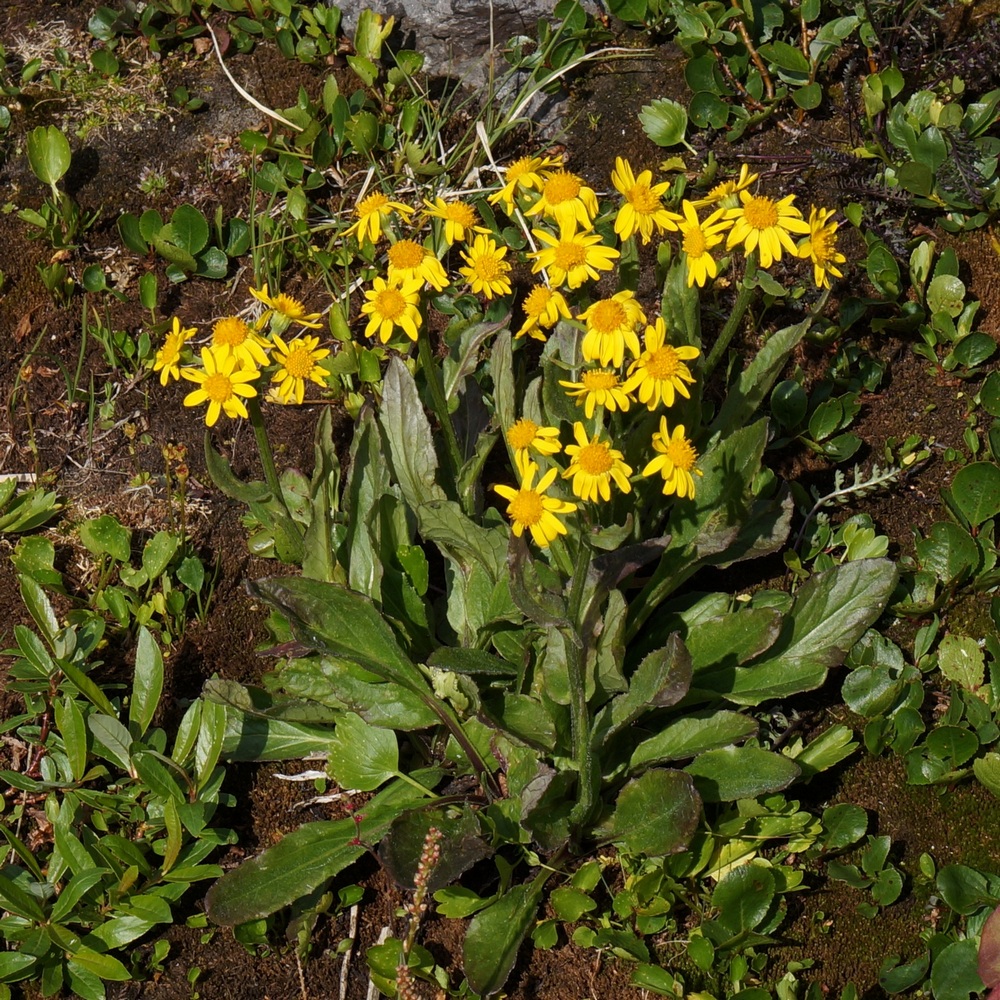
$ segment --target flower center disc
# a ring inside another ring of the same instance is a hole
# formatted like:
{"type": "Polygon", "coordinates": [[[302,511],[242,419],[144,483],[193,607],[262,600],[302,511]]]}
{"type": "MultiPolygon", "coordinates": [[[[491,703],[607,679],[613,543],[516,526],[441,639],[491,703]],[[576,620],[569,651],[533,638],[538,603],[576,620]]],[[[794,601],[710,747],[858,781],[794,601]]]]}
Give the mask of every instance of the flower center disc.
{"type": "Polygon", "coordinates": [[[526,419],[522,419],[513,426],[510,431],[508,437],[511,446],[516,450],[528,448],[534,439],[539,427],[533,422],[526,419]]]}
{"type": "Polygon", "coordinates": [[[760,197],[751,197],[744,207],[744,217],[749,225],[755,229],[762,230],[775,226],[778,220],[778,213],[775,203],[770,198],[760,197]]]}
{"type": "Polygon", "coordinates": [[[582,186],[580,179],[571,173],[563,171],[552,176],[546,183],[544,189],[544,196],[549,203],[554,205],[574,199],[578,196],[582,186]]]}
{"type": "Polygon", "coordinates": [[[653,378],[665,380],[677,375],[680,369],[680,362],[676,351],[668,344],[652,352],[645,365],[646,370],[653,378]]]}
{"type": "Polygon", "coordinates": [[[542,516],[544,510],[541,496],[536,491],[522,489],[510,503],[509,508],[509,515],[516,521],[529,527],[538,523],[542,516]]]}
{"type": "Polygon", "coordinates": [[[397,289],[387,288],[379,293],[376,300],[376,306],[379,313],[382,317],[392,320],[396,319],[404,313],[406,308],[406,301],[404,297],[397,289]]]}
{"type": "Polygon", "coordinates": [[[424,248],[413,241],[407,240],[401,240],[389,248],[388,255],[389,262],[392,267],[403,270],[418,268],[424,260],[425,253],[424,248]]]}
{"type": "Polygon", "coordinates": [[[464,227],[474,227],[476,220],[470,207],[462,203],[451,203],[447,205],[444,214],[445,218],[451,221],[455,222],[464,227]]]}
{"type": "Polygon", "coordinates": [[[532,290],[524,301],[523,307],[524,311],[527,316],[536,317],[542,314],[547,306],[552,294],[550,290],[544,287],[539,287],[532,290]]]}
{"type": "Polygon", "coordinates": [[[600,443],[593,443],[582,447],[577,455],[577,462],[583,472],[592,475],[603,475],[609,472],[613,463],[607,445],[600,443]]]}
{"type": "Polygon", "coordinates": [[[236,317],[228,317],[218,321],[213,328],[213,339],[216,345],[235,347],[242,345],[247,338],[249,331],[246,322],[236,317]]]}
{"type": "Polygon", "coordinates": [[[475,263],[474,267],[476,275],[481,279],[488,282],[492,281],[502,274],[498,261],[493,255],[489,255],[478,258],[475,263]]]}
{"type": "Polygon", "coordinates": [[[315,363],[310,353],[305,348],[299,347],[291,350],[286,358],[283,366],[288,373],[294,377],[301,378],[308,377],[312,371],[315,363]]]}
{"type": "Polygon", "coordinates": [[[666,455],[677,468],[688,473],[693,467],[697,457],[693,447],[686,439],[672,439],[667,443],[666,455]]]}
{"type": "Polygon", "coordinates": [[[220,373],[215,373],[207,377],[204,381],[202,387],[209,399],[214,402],[222,404],[229,400],[233,396],[232,387],[232,383],[228,377],[220,373]]]}
{"type": "Polygon", "coordinates": [[[584,387],[590,392],[614,389],[618,384],[618,378],[615,373],[599,369],[589,371],[584,373],[581,380],[584,387]]]}
{"type": "Polygon", "coordinates": [[[627,194],[626,199],[633,207],[637,212],[649,214],[654,212],[660,207],[658,198],[654,196],[648,185],[642,184],[636,184],[627,194]]]}
{"type": "Polygon", "coordinates": [[[584,264],[586,260],[586,248],[576,243],[560,243],[554,249],[553,258],[555,266],[562,270],[567,271],[584,264]]]}
{"type": "Polygon", "coordinates": [[[609,334],[617,331],[628,325],[628,319],[625,309],[617,302],[613,300],[602,300],[596,304],[590,318],[591,328],[602,334],[609,334]]]}
{"type": "Polygon", "coordinates": [[[700,229],[693,229],[685,233],[682,243],[682,251],[690,257],[695,258],[701,257],[707,251],[707,243],[703,234],[700,229]]]}

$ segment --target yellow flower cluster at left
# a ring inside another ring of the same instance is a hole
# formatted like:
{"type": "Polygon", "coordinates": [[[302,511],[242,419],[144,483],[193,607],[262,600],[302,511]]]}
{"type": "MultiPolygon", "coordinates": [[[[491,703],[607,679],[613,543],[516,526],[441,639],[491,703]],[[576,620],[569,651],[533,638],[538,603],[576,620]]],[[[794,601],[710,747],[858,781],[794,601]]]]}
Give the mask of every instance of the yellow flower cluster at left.
{"type": "Polygon", "coordinates": [[[266,287],[262,290],[250,289],[251,295],[266,306],[265,312],[251,325],[238,316],[225,316],[213,324],[210,342],[200,348],[196,360],[186,344],[197,332],[195,328],[182,328],[179,318],[173,318],[172,329],[154,358],[153,370],[160,372],[161,385],[166,385],[171,378],[188,380],[197,386],[182,400],[186,407],[206,406],[205,423],[211,428],[223,413],[230,418],[249,416],[245,400],[259,396],[256,384],[268,369],[272,386],[270,398],[279,403],[301,404],[304,400],[306,381],[322,386],[327,384],[326,372],[318,363],[331,352],[319,346],[319,337],[302,334],[286,340],[280,335],[294,324],[309,328],[318,328],[319,313],[307,313],[301,302],[283,293],[272,295],[266,287]]]}

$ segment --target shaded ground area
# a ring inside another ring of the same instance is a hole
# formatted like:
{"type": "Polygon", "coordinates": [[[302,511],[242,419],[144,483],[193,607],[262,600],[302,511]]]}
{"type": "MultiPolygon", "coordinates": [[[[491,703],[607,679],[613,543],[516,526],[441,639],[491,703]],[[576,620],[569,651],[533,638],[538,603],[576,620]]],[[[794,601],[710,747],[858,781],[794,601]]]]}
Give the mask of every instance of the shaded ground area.
{"type": "MultiPolygon", "coordinates": [[[[183,386],[161,387],[138,372],[115,370],[98,342],[81,346],[79,310],[56,307],[37,273],[53,257],[45,242],[30,240],[15,213],[0,214],[5,282],[0,310],[0,472],[54,477],[73,517],[109,510],[135,529],[157,522],[164,504],[162,445],[185,444],[194,479],[192,529],[199,548],[220,567],[211,612],[204,622],[194,622],[167,660],[171,698],[192,698],[210,676],[253,682],[269,665],[255,650],[266,638],[263,610],[246,595],[244,581],[278,571],[277,564],[248,555],[240,506],[213,490],[204,468],[202,416],[182,409],[183,386]],[[88,389],[107,383],[117,386],[95,411],[88,389]]],[[[171,286],[160,260],[138,258],[123,248],[113,224],[118,210],[171,209],[182,201],[245,216],[250,193],[238,133],[266,124],[230,87],[210,54],[152,64],[148,53],[136,47],[132,75],[147,109],[93,127],[77,148],[67,188],[86,210],[102,210],[99,222],[65,263],[77,278],[87,264],[100,261],[129,301],[92,300],[109,326],[137,334],[149,320],[133,293],[140,274],[155,271],[164,294],[160,310],[203,328],[245,299],[249,276],[239,272],[224,284],[194,280],[171,286]],[[169,91],[180,82],[207,101],[206,111],[193,115],[170,105],[169,91]],[[152,169],[167,180],[164,190],[143,192],[139,185],[152,169]]],[[[363,951],[388,927],[399,934],[401,896],[372,861],[349,873],[366,891],[353,928],[351,911],[321,921],[308,963],[299,967],[291,947],[251,954],[226,931],[173,926],[166,966],[149,981],[108,988],[110,998],[189,998],[189,970],[201,968],[195,987],[206,1000],[337,996],[341,981],[347,984],[342,1000],[362,1000],[369,990],[363,951]],[[353,938],[352,958],[344,959],[337,946],[353,938]]],[[[941,516],[936,495],[954,472],[942,451],[961,446],[973,386],[933,373],[903,342],[863,337],[864,346],[890,365],[880,393],[867,396],[856,428],[873,454],[890,438],[917,434],[934,441],[932,458],[895,490],[868,498],[854,509],[868,512],[900,553],[912,550],[912,527],[924,529],[941,516]]],[[[923,850],[938,858],[995,867],[996,802],[978,785],[947,791],[906,787],[897,764],[861,758],[809,794],[818,803],[852,800],[870,811],[878,833],[890,833],[909,871],[923,850]]],[[[659,57],[601,66],[574,87],[574,121],[565,140],[572,168],[601,189],[617,155],[630,155],[638,167],[655,167],[659,157],[636,125],[636,112],[652,97],[684,92],[678,64],[659,57]]],[[[802,912],[784,933],[784,957],[816,958],[815,980],[836,989],[851,978],[870,991],[885,953],[901,953],[934,915],[918,901],[888,910],[876,925],[860,920],[852,891],[823,885],[801,900],[802,912]],[[864,954],[845,954],[844,941],[862,943],[864,954]]],[[[720,140],[712,146],[726,164],[747,160],[766,170],[775,163],[787,190],[834,205],[843,197],[838,178],[816,165],[820,153],[840,148],[847,122],[832,118],[793,127],[778,121],[733,149],[720,140]]],[[[640,998],[627,964],[563,944],[521,960],[509,987],[511,999],[640,998]]],[[[233,866],[310,817],[326,817],[326,806],[297,809],[304,787],[274,777],[299,765],[235,767],[229,785],[241,804],[225,821],[237,828],[241,842],[220,863],[233,866]]],[[[300,85],[317,94],[323,75],[261,47],[251,55],[228,58],[233,74],[272,108],[293,104],[300,85]]],[[[56,31],[86,52],[89,3],[38,4],[29,12],[0,12],[0,34],[14,51],[41,45],[56,31]]],[[[40,94],[10,137],[0,176],[7,198],[19,207],[39,205],[43,188],[10,153],[25,130],[60,113],[71,120],[80,110],[64,97],[40,94]]],[[[983,300],[981,328],[996,336],[1000,326],[1000,287],[995,255],[984,233],[961,240],[970,292],[983,300]]],[[[271,430],[279,464],[310,468],[316,407],[278,409],[271,430]]],[[[240,423],[223,422],[212,437],[239,475],[257,475],[251,431],[240,423]]],[[[421,937],[442,964],[457,973],[462,924],[434,917],[421,937]]],[[[25,620],[6,541],[0,543],[0,603],[9,610],[2,641],[16,621],[25,620]]],[[[805,452],[785,456],[786,469],[817,483],[829,480],[832,469],[805,452]]],[[[779,320],[778,316],[744,332],[742,348],[751,353],[779,320]]],[[[725,292],[705,310],[707,340],[725,317],[725,292]]],[[[826,349],[810,347],[796,360],[808,371],[823,371],[826,349]]],[[[323,306],[323,289],[289,286],[311,308],[323,306]]],[[[0,717],[16,713],[20,700],[3,691],[0,717]]],[[[807,702],[818,723],[824,718],[821,693],[807,702]]]]}

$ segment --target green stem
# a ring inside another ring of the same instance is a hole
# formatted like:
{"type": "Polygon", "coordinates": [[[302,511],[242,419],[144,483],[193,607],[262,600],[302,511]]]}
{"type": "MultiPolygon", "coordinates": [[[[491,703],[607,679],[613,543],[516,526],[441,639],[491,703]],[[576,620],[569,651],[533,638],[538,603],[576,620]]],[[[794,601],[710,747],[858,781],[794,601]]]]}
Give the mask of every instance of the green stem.
{"type": "Polygon", "coordinates": [[[461,451],[448,408],[440,370],[432,354],[429,335],[425,328],[417,338],[419,359],[430,392],[432,404],[442,429],[453,482],[457,484],[459,472],[463,463],[461,451]]]}
{"type": "Polygon", "coordinates": [[[274,461],[258,397],[250,397],[246,402],[250,422],[253,428],[266,483],[274,497],[282,506],[289,516],[282,489],[274,461]]]}
{"type": "Polygon", "coordinates": [[[722,330],[705,362],[702,371],[703,380],[707,381],[724,354],[744,317],[757,285],[753,281],[757,267],[757,253],[755,249],[747,257],[746,272],[740,286],[740,291],[729,319],[722,330]]]}

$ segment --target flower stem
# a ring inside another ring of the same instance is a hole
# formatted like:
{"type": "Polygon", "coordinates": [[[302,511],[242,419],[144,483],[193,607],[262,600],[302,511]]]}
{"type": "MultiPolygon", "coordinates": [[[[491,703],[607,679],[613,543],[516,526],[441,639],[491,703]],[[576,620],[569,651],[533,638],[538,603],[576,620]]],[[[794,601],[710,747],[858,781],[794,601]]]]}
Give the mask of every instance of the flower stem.
{"type": "Polygon", "coordinates": [[[451,473],[450,481],[457,484],[458,476],[463,464],[461,451],[448,408],[440,370],[432,354],[429,336],[425,328],[417,337],[419,361],[424,372],[432,403],[444,435],[446,451],[451,473]]]}
{"type": "Polygon", "coordinates": [[[246,401],[250,422],[253,428],[266,483],[272,494],[288,514],[282,489],[274,461],[258,397],[250,397],[246,401]]]}
{"type": "Polygon", "coordinates": [[[744,317],[757,285],[753,280],[756,274],[758,257],[755,249],[747,257],[746,272],[740,286],[739,294],[729,319],[720,333],[705,362],[702,374],[703,379],[707,380],[721,359],[744,317]]]}

